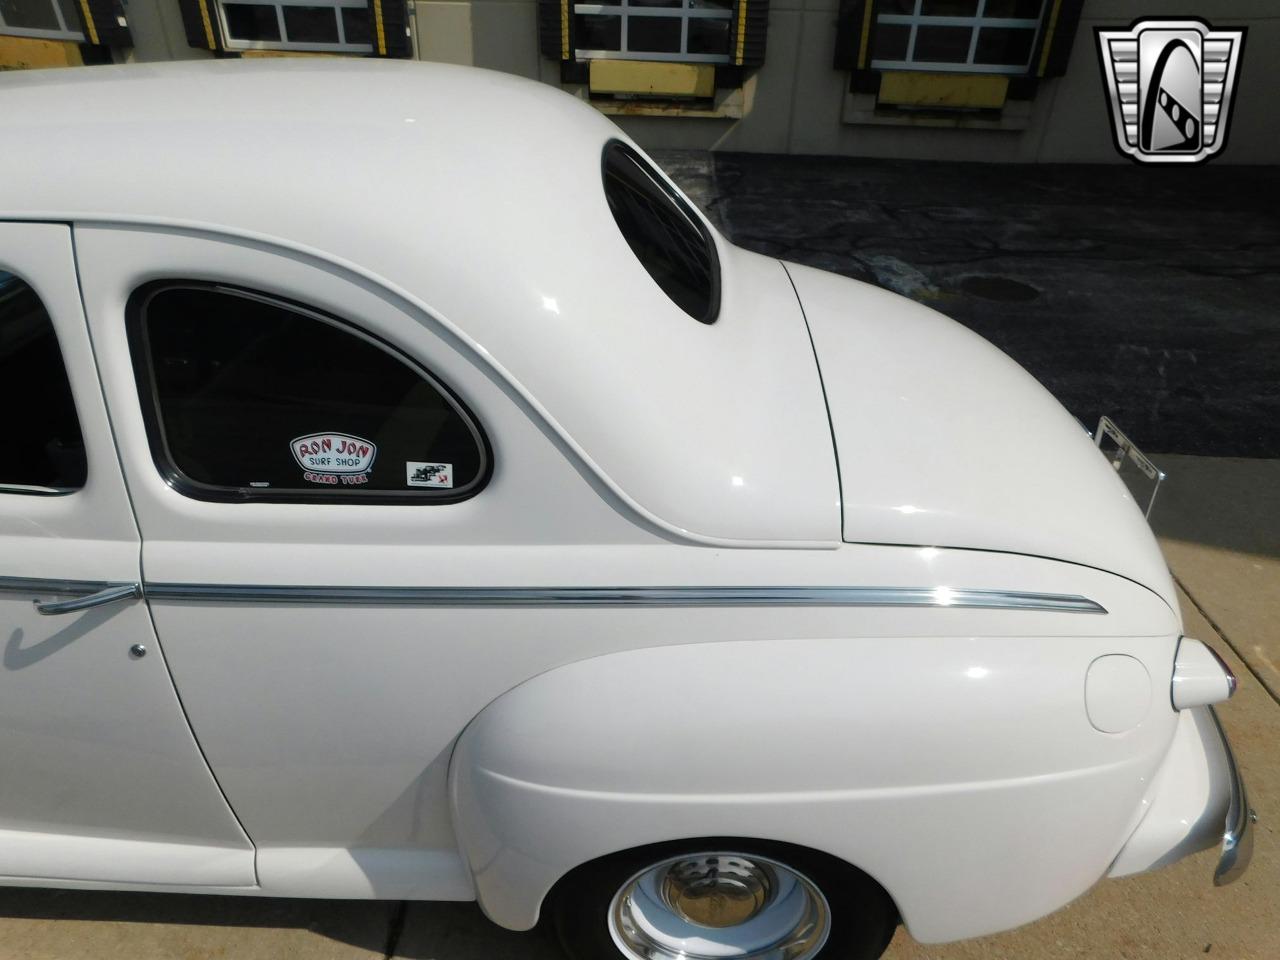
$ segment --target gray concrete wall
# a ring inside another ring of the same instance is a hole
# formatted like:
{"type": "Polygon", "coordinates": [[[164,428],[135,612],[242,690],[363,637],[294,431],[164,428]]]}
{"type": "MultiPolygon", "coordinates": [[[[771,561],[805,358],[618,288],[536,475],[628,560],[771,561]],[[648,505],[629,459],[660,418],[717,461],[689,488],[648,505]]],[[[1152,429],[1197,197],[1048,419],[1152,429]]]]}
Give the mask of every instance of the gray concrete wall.
{"type": "Polygon", "coordinates": [[[1138,16],[1195,14],[1219,26],[1246,26],[1249,30],[1229,135],[1229,150],[1215,162],[1251,164],[1280,164],[1280,115],[1270,97],[1280,83],[1280,6],[1273,0],[1223,0],[1179,5],[1158,0],[1087,0],[1065,77],[1043,81],[1034,99],[1026,106],[1025,129],[972,129],[844,122],[848,74],[831,68],[835,39],[836,0],[772,0],[767,59],[759,73],[752,111],[739,120],[620,118],[619,123],[646,146],[896,158],[1023,162],[1129,162],[1114,149],[1093,31],[1098,26],[1125,27],[1138,16]]]}
{"type": "MultiPolygon", "coordinates": [[[[1033,101],[1007,104],[1001,128],[936,127],[871,118],[848,93],[848,73],[832,68],[838,0],[772,0],[766,63],[747,83],[747,109],[741,118],[616,116],[617,122],[646,147],[1010,162],[1128,162],[1114,151],[1093,33],[1097,26],[1125,26],[1139,15],[1202,15],[1218,26],[1245,26],[1249,29],[1227,149],[1218,163],[1280,164],[1280,120],[1269,93],[1280,85],[1280,7],[1275,0],[1214,0],[1194,3],[1163,0],[1087,0],[1065,77],[1043,81],[1033,101]],[[876,122],[849,122],[857,115],[876,122]]],[[[540,56],[537,43],[536,0],[411,0],[412,30],[419,59],[487,67],[559,85],[559,65],[540,56]]],[[[146,61],[209,56],[187,46],[175,0],[130,0],[129,15],[137,45],[128,58],[146,61]]]]}

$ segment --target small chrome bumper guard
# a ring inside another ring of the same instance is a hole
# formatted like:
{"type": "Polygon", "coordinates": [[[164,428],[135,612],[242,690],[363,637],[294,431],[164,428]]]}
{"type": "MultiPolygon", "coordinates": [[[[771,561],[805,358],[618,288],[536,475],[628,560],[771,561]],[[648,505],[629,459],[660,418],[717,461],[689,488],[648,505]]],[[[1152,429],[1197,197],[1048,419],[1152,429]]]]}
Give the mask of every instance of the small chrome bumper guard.
{"type": "Polygon", "coordinates": [[[1231,795],[1224,828],[1223,843],[1219,861],[1214,874],[1214,883],[1218,886],[1230,884],[1241,877],[1248,868],[1253,852],[1253,824],[1257,821],[1256,813],[1249,807],[1245,786],[1237,765],[1228,739],[1215,711],[1210,706],[1210,712],[1221,738],[1231,778],[1231,795]]]}

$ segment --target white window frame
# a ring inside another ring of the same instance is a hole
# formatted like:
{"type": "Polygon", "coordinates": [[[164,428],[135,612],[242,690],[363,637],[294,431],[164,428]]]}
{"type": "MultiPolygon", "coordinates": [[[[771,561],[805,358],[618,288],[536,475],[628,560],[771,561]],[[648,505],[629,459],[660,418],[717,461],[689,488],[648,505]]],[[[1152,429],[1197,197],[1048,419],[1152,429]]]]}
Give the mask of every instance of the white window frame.
{"type": "Polygon", "coordinates": [[[53,8],[59,26],[57,30],[13,27],[8,26],[5,22],[2,13],[0,13],[0,35],[53,40],[64,40],[78,42],[85,42],[84,32],[67,24],[61,5],[57,0],[43,0],[53,8]]]}
{"type": "Polygon", "coordinates": [[[683,0],[680,7],[658,7],[633,5],[626,0],[617,3],[574,3],[574,14],[613,16],[621,19],[620,50],[574,49],[576,59],[613,59],[718,64],[726,64],[732,61],[730,53],[720,54],[688,53],[688,26],[691,19],[718,19],[731,20],[735,12],[731,8],[691,7],[691,0],[683,0]],[[679,52],[632,51],[628,49],[628,25],[630,18],[657,17],[669,20],[679,20],[681,27],[679,52]]]}
{"type": "MultiPolygon", "coordinates": [[[[367,54],[373,52],[373,43],[346,43],[345,30],[341,14],[341,8],[367,9],[366,0],[217,0],[216,7],[220,27],[226,50],[281,50],[314,52],[359,53],[367,54]],[[336,22],[339,43],[308,42],[295,42],[289,40],[284,18],[284,7],[320,7],[331,8],[336,22]],[[281,41],[263,41],[235,38],[231,35],[224,5],[226,2],[274,8],[281,41]]],[[[374,28],[371,22],[371,33],[374,28]]]]}
{"type": "Polygon", "coordinates": [[[1046,0],[1040,0],[1040,15],[1037,19],[985,17],[986,0],[978,0],[975,16],[926,16],[921,14],[923,0],[915,0],[913,14],[876,14],[876,24],[910,26],[910,32],[906,60],[873,59],[870,63],[871,69],[906,70],[925,70],[943,72],[999,73],[1017,75],[1025,74],[1030,68],[1040,36],[1046,0]],[[1027,60],[1023,65],[974,63],[979,34],[984,27],[1034,29],[1027,60]],[[948,62],[917,60],[914,56],[917,31],[920,26],[969,27],[971,31],[968,54],[965,62],[948,62]]]}

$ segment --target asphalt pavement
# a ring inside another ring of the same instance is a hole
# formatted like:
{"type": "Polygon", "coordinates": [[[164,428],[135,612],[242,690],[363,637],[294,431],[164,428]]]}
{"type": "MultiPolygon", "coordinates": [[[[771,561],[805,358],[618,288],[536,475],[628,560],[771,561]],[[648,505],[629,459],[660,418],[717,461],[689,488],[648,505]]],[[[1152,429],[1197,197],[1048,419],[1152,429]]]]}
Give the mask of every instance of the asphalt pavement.
{"type": "Polygon", "coordinates": [[[1209,165],[1180,169],[1109,165],[1010,165],[671,151],[653,155],[735,243],[753,250],[879,284],[939,310],[986,337],[1022,364],[1090,428],[1108,413],[1143,450],[1218,456],[1280,458],[1280,169],[1209,165]]]}

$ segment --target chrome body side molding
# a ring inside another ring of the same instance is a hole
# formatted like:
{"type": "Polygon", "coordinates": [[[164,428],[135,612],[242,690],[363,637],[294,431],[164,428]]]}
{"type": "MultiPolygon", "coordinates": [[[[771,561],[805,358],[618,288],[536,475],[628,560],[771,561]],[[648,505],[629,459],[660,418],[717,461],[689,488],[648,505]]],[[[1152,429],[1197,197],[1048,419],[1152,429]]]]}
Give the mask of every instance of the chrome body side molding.
{"type": "MultiPolygon", "coordinates": [[[[1098,614],[1108,613],[1100,603],[1079,595],[939,587],[664,586],[640,587],[424,587],[147,583],[141,592],[146,598],[160,600],[290,604],[298,603],[459,607],[514,606],[664,607],[732,606],[821,606],[996,609],[1098,614]]],[[[0,591],[7,592],[85,596],[128,585],[106,582],[0,577],[0,591]]]]}
{"type": "Polygon", "coordinates": [[[156,599],[198,601],[444,606],[449,607],[534,606],[852,606],[875,607],[949,607],[1093,613],[1107,613],[1101,605],[1083,596],[951,588],[743,586],[563,587],[403,587],[170,584],[147,584],[146,595],[156,599]]]}

